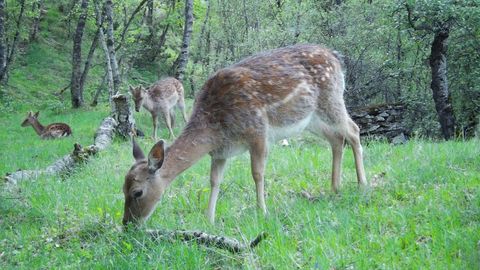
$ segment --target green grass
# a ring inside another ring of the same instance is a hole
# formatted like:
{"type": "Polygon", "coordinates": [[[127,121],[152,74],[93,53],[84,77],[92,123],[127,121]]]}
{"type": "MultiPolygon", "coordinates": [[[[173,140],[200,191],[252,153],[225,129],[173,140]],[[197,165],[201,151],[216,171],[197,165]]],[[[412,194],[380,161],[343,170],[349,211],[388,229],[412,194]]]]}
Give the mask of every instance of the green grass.
{"type": "MultiPolygon", "coordinates": [[[[253,251],[238,255],[212,248],[183,243],[153,242],[141,232],[122,233],[117,231],[123,212],[123,196],[121,190],[124,175],[133,161],[129,142],[118,141],[69,176],[51,177],[22,182],[16,192],[2,191],[0,197],[0,268],[157,268],[190,269],[206,268],[327,269],[414,269],[425,268],[478,269],[479,262],[480,220],[480,150],[478,141],[436,143],[425,141],[410,141],[407,145],[397,146],[372,142],[365,146],[365,166],[373,187],[365,191],[357,191],[352,153],[348,148],[344,158],[343,184],[340,195],[331,193],[329,180],[331,159],[328,147],[308,136],[291,140],[291,147],[272,146],[266,173],[266,186],[269,215],[264,217],[256,211],[254,184],[250,175],[248,155],[242,155],[229,162],[217,209],[217,225],[209,224],[204,214],[209,196],[209,159],[205,158],[178,178],[169,189],[147,225],[151,228],[178,229],[195,229],[245,240],[253,239],[260,231],[266,231],[270,236],[253,251]],[[302,189],[320,197],[317,201],[310,201],[300,195],[302,189]]],[[[14,127],[0,133],[0,145],[4,154],[0,157],[1,174],[21,168],[44,167],[57,158],[71,151],[73,142],[91,144],[94,131],[108,110],[100,108],[95,110],[67,111],[59,117],[47,112],[39,118],[44,121],[66,121],[74,126],[75,137],[53,141],[41,141],[31,128],[26,129],[19,127],[23,114],[1,119],[1,124],[14,127]]],[[[151,134],[151,121],[147,112],[141,112],[136,119],[147,134],[151,134]]],[[[148,137],[139,141],[146,152],[154,142],[148,137]]],[[[162,137],[168,133],[162,128],[162,137]]]]}
{"type": "MultiPolygon", "coordinates": [[[[480,143],[478,139],[464,142],[439,142],[412,140],[405,145],[397,146],[376,142],[365,144],[365,165],[371,188],[364,191],[357,190],[351,149],[347,149],[344,159],[342,188],[339,195],[332,194],[330,186],[331,154],[326,144],[307,136],[292,139],[290,147],[272,146],[266,170],[266,200],[269,214],[266,218],[256,210],[254,183],[250,174],[248,154],[238,156],[229,162],[217,207],[217,223],[211,226],[205,216],[209,193],[209,159],[205,158],[177,178],[167,192],[146,226],[151,228],[176,229],[195,229],[248,241],[264,230],[270,235],[254,250],[237,256],[222,250],[178,242],[153,242],[141,231],[118,232],[123,210],[122,179],[133,162],[130,143],[117,140],[107,149],[70,174],[21,182],[16,188],[9,189],[4,182],[0,182],[0,269],[106,269],[227,269],[231,268],[266,269],[480,269],[480,143]],[[319,198],[311,202],[300,194],[305,190],[319,198]]],[[[94,131],[110,110],[103,102],[97,108],[69,109],[68,100],[60,101],[52,94],[68,84],[70,76],[70,47],[63,25],[58,24],[59,11],[52,9],[47,14],[39,42],[29,46],[18,58],[10,74],[9,85],[1,91],[0,124],[0,175],[20,169],[44,168],[73,149],[73,143],[92,144],[94,131]],[[40,140],[31,127],[23,128],[19,126],[28,110],[40,110],[41,123],[64,122],[72,125],[74,136],[58,140],[40,140]]],[[[153,145],[151,116],[143,110],[135,115],[137,123],[147,136],[138,141],[146,152],[153,145]]],[[[93,68],[87,84],[85,99],[88,104],[104,69],[100,65],[93,68]]],[[[136,78],[153,82],[155,72],[147,70],[132,70],[129,75],[132,85],[136,78]]],[[[183,122],[178,113],[175,134],[179,134],[183,122]]],[[[168,133],[162,123],[159,137],[166,138],[168,133]]]]}

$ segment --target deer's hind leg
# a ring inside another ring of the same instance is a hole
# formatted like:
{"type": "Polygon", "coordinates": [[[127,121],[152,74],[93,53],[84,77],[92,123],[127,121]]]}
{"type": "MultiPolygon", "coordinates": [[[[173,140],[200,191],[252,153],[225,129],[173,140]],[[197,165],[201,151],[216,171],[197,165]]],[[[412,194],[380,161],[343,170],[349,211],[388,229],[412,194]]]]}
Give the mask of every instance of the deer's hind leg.
{"type": "Polygon", "coordinates": [[[367,184],[364,167],[363,160],[363,149],[360,142],[360,129],[349,116],[348,123],[346,129],[346,135],[345,137],[347,141],[351,146],[353,151],[355,162],[357,176],[358,184],[361,186],[366,186],[367,184]]]}
{"type": "Polygon", "coordinates": [[[183,97],[180,97],[178,102],[177,105],[180,110],[181,111],[184,122],[187,123],[187,117],[185,107],[185,102],[183,97]]]}
{"type": "Polygon", "coordinates": [[[175,138],[172,128],[171,120],[170,109],[166,108],[162,111],[164,120],[169,131],[170,137],[171,138],[175,138]]]}
{"type": "Polygon", "coordinates": [[[157,129],[158,117],[156,113],[152,113],[153,130],[153,138],[155,142],[157,139],[157,129]]]}

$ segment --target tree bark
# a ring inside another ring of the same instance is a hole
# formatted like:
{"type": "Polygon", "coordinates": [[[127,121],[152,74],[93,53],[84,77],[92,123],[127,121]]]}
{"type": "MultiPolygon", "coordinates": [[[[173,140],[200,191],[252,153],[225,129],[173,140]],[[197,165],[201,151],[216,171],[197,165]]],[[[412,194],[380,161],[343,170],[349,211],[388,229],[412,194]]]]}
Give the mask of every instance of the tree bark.
{"type": "MultiPolygon", "coordinates": [[[[113,87],[114,83],[113,79],[113,75],[109,52],[105,37],[103,25],[104,19],[101,11],[99,7],[97,2],[95,2],[96,22],[99,29],[99,35],[98,37],[103,50],[105,55],[105,63],[106,73],[103,81],[105,81],[106,79],[108,88],[109,102],[112,109],[113,107],[112,98],[114,91],[113,87]]],[[[95,95],[94,99],[95,100],[91,103],[96,105],[97,99],[100,92],[100,88],[103,87],[104,82],[101,83],[99,89],[95,95]]]]}
{"type": "Polygon", "coordinates": [[[4,28],[5,22],[5,2],[4,0],[0,0],[0,82],[4,81],[3,80],[5,71],[7,54],[5,43],[5,26],[4,28]]]}
{"type": "Polygon", "coordinates": [[[120,94],[116,94],[112,98],[114,105],[112,109],[112,114],[115,120],[117,121],[118,125],[116,129],[118,135],[124,139],[131,138],[135,131],[135,122],[129,101],[130,99],[126,95],[120,94]]]}
{"type": "Polygon", "coordinates": [[[193,18],[193,0],[185,0],[185,25],[184,29],[182,45],[180,54],[178,58],[178,67],[174,77],[181,81],[182,81],[188,60],[188,53],[191,36],[192,32],[193,18]]]}
{"type": "Polygon", "coordinates": [[[147,26],[149,30],[149,34],[150,38],[153,38],[154,34],[153,20],[154,2],[153,0],[148,0],[147,2],[146,21],[147,26]]]}
{"type": "Polygon", "coordinates": [[[112,0],[106,0],[105,4],[105,8],[107,25],[107,34],[106,32],[107,37],[106,42],[108,50],[109,58],[112,71],[113,81],[113,88],[115,94],[119,91],[120,83],[121,83],[120,78],[118,66],[118,61],[117,63],[116,57],[113,27],[113,5],[112,0]]]}
{"type": "Polygon", "coordinates": [[[431,87],[437,113],[441,127],[441,132],[446,141],[450,139],[454,136],[455,120],[448,87],[447,74],[447,40],[449,36],[449,30],[448,26],[446,26],[434,32],[434,39],[431,47],[430,64],[432,76],[431,87]]]}
{"type": "Polygon", "coordinates": [[[88,0],[82,0],[81,5],[81,13],[79,17],[76,30],[73,39],[72,64],[71,89],[71,99],[73,108],[78,108],[82,106],[84,102],[83,95],[83,90],[81,86],[81,78],[82,74],[81,67],[82,56],[81,55],[81,45],[87,16],[88,12],[88,0]]]}
{"type": "Polygon", "coordinates": [[[112,106],[112,101],[112,97],[114,94],[114,84],[113,73],[111,63],[110,56],[107,44],[105,38],[104,33],[102,28],[100,31],[100,36],[99,36],[101,44],[105,54],[106,64],[106,74],[108,90],[109,97],[109,101],[112,106]]]}
{"type": "MultiPolygon", "coordinates": [[[[98,100],[101,93],[104,88],[105,84],[107,80],[108,73],[106,71],[101,83],[98,87],[95,93],[92,101],[90,105],[90,106],[94,107],[98,105],[98,100]]],[[[109,101],[111,100],[110,98],[109,101]]]]}
{"type": "MultiPolygon", "coordinates": [[[[20,6],[20,10],[16,23],[16,31],[11,45],[9,50],[7,46],[7,48],[5,56],[6,57],[5,64],[0,73],[0,81],[6,82],[8,78],[8,73],[9,67],[13,61],[15,56],[17,44],[18,44],[20,37],[20,31],[21,23],[23,22],[23,18],[25,9],[25,0],[20,0],[19,2],[20,6]]],[[[2,3],[4,4],[3,9],[3,13],[5,14],[4,8],[6,3],[2,3]]],[[[4,19],[3,24],[5,21],[4,19]]]]}
{"type": "Polygon", "coordinates": [[[97,30],[92,41],[92,43],[90,47],[86,62],[85,63],[83,71],[81,76],[80,83],[81,92],[83,93],[84,85],[93,60],[94,53],[97,47],[101,28],[101,25],[97,30]]]}
{"type": "Polygon", "coordinates": [[[35,8],[37,8],[37,17],[36,15],[33,21],[32,28],[30,35],[29,40],[31,43],[37,39],[37,35],[39,31],[39,27],[41,19],[43,14],[44,4],[44,0],[39,0],[38,2],[33,4],[33,10],[35,13],[35,8]]]}

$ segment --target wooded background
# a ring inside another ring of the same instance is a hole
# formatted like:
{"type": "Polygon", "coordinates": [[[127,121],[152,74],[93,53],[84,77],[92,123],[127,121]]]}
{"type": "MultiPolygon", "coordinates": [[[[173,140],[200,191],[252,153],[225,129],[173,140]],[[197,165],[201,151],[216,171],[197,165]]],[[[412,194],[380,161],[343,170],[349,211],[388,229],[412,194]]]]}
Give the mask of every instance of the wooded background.
{"type": "MultiPolygon", "coordinates": [[[[32,64],[24,59],[26,52],[39,44],[48,44],[52,50],[62,51],[72,65],[62,72],[64,80],[52,84],[57,88],[40,90],[66,107],[78,108],[89,104],[108,103],[116,92],[127,92],[128,85],[143,84],[148,85],[165,76],[174,76],[183,81],[187,96],[194,97],[210,74],[256,52],[299,43],[312,43],[323,44],[342,53],[347,76],[346,103],[350,110],[378,104],[403,104],[405,108],[403,117],[412,135],[450,139],[461,136],[472,137],[478,129],[480,105],[480,2],[473,0],[407,0],[372,1],[366,0],[269,0],[265,1],[243,0],[143,0],[139,1],[85,0],[0,0],[0,100],[2,113],[14,110],[16,99],[35,106],[35,99],[15,94],[22,85],[9,81],[10,74],[20,67],[32,64]],[[62,42],[53,42],[52,32],[62,37],[62,42]],[[92,69],[102,70],[93,74],[92,69]]],[[[46,70],[50,67],[49,59],[39,58],[46,70]]]]}

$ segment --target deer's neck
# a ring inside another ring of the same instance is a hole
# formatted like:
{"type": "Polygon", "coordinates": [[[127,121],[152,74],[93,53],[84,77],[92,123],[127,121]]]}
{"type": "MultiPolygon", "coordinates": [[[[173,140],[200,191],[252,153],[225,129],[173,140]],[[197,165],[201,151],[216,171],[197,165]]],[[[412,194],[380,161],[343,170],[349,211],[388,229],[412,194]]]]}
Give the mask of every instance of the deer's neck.
{"type": "Polygon", "coordinates": [[[142,106],[147,110],[151,112],[153,112],[155,107],[154,104],[155,106],[153,99],[151,97],[149,92],[147,92],[144,97],[142,106]]]}
{"type": "Polygon", "coordinates": [[[38,135],[42,135],[45,129],[46,128],[42,125],[40,123],[38,120],[35,120],[31,122],[32,126],[38,135]]]}
{"type": "Polygon", "coordinates": [[[166,182],[167,185],[178,175],[193,165],[214,148],[212,133],[208,128],[189,128],[188,126],[169,148],[159,173],[161,179],[166,182]]]}

